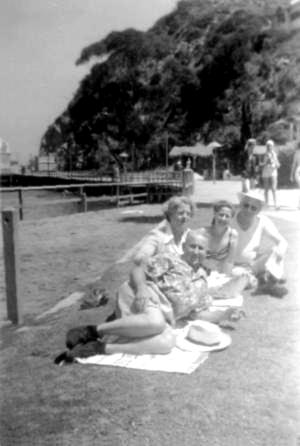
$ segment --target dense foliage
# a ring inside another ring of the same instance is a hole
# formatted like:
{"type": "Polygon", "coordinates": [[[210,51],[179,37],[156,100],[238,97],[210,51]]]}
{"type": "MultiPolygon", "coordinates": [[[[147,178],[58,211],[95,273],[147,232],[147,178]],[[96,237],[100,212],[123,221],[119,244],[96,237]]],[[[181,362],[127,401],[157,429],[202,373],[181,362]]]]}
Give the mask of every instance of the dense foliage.
{"type": "Polygon", "coordinates": [[[292,117],[293,107],[300,93],[299,36],[277,25],[277,1],[217,1],[192,0],[179,2],[175,11],[162,18],[147,33],[131,29],[120,32],[112,32],[106,38],[83,49],[77,63],[81,64],[96,59],[89,74],[83,79],[73,99],[64,112],[47,130],[41,144],[41,152],[56,152],[63,168],[76,167],[86,169],[102,167],[104,170],[113,159],[121,164],[124,151],[129,155],[129,161],[134,169],[165,164],[166,148],[170,150],[172,146],[193,144],[200,139],[206,142],[217,140],[231,149],[228,153],[238,168],[239,154],[247,138],[254,135],[262,142],[272,135],[281,144],[287,139],[286,122],[292,117]]]}

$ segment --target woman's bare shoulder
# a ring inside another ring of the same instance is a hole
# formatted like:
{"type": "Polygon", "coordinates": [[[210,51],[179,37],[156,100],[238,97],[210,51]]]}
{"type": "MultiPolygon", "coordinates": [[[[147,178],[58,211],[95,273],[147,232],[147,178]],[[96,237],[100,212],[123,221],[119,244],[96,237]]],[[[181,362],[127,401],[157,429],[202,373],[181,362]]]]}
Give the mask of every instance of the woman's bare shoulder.
{"type": "Polygon", "coordinates": [[[210,227],[208,226],[202,226],[202,228],[196,229],[196,233],[203,236],[204,237],[209,237],[211,235],[210,232],[210,227]]]}
{"type": "Polygon", "coordinates": [[[206,236],[210,234],[210,227],[208,226],[204,227],[202,227],[196,230],[196,231],[198,234],[206,236]]]}
{"type": "Polygon", "coordinates": [[[238,231],[235,229],[231,227],[230,228],[231,232],[231,236],[234,238],[238,238],[238,231]]]}

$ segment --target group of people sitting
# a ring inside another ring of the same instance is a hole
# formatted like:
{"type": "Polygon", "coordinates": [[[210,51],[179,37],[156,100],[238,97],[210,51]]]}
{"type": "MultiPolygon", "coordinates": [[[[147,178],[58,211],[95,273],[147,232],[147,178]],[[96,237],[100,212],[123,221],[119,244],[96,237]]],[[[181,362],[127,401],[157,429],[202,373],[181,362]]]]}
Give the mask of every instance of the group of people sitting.
{"type": "Polygon", "coordinates": [[[225,199],[213,205],[214,216],[210,225],[196,230],[189,229],[189,224],[194,215],[194,205],[188,197],[172,197],[164,206],[165,219],[145,237],[131,252],[132,266],[129,278],[117,291],[117,305],[114,315],[105,322],[95,325],[82,326],[73,328],[67,332],[66,339],[67,350],[54,359],[56,364],[72,363],[76,357],[86,357],[98,354],[126,353],[135,354],[165,354],[170,352],[175,344],[174,329],[180,321],[201,320],[219,324],[225,321],[234,321],[239,319],[241,313],[234,307],[210,311],[214,299],[238,297],[243,290],[247,288],[266,294],[282,297],[287,291],[282,285],[283,263],[287,243],[269,218],[261,214],[263,200],[252,191],[240,194],[240,203],[237,209],[225,199]],[[264,246],[263,239],[268,239],[270,243],[264,246]]]}

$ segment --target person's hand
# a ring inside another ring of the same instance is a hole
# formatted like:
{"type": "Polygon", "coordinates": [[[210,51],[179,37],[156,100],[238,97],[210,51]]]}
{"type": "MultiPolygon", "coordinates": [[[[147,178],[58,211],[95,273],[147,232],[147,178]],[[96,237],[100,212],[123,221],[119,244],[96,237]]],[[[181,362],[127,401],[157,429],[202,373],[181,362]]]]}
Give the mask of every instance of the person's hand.
{"type": "Polygon", "coordinates": [[[232,308],[227,310],[227,319],[232,322],[236,322],[240,320],[241,318],[245,318],[246,317],[246,313],[241,309],[236,308],[232,308]]]}
{"type": "Polygon", "coordinates": [[[136,291],[135,300],[135,305],[136,309],[138,312],[142,312],[145,310],[146,304],[149,298],[151,297],[149,291],[147,287],[141,287],[136,291]]]}
{"type": "Polygon", "coordinates": [[[166,314],[165,317],[166,321],[171,327],[175,327],[176,323],[173,313],[169,313],[171,314],[166,314]]]}
{"type": "Polygon", "coordinates": [[[273,254],[277,257],[276,258],[277,261],[281,261],[283,259],[283,255],[281,251],[278,247],[279,246],[275,246],[272,250],[273,254]]]}

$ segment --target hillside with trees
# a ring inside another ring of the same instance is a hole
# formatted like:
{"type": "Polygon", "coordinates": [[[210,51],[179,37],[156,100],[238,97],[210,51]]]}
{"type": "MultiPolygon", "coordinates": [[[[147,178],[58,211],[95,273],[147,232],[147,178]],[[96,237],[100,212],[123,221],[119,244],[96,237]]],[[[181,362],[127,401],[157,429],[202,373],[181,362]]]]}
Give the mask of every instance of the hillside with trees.
{"type": "Polygon", "coordinates": [[[68,169],[71,162],[74,167],[85,169],[106,169],[112,160],[122,163],[120,155],[125,151],[134,170],[164,165],[166,143],[170,149],[175,145],[190,145],[200,139],[205,143],[216,140],[227,146],[234,165],[238,167],[241,151],[247,138],[254,135],[263,143],[267,137],[273,137],[280,145],[288,139],[287,126],[299,108],[300,86],[300,52],[299,33],[282,25],[282,13],[288,2],[272,0],[258,1],[187,0],[179,2],[173,12],[157,21],[153,27],[145,32],[129,29],[119,32],[112,32],[103,39],[83,49],[76,63],[81,64],[93,61],[89,74],[82,80],[78,89],[63,113],[48,127],[41,142],[40,153],[56,153],[62,168],[68,169]]]}

